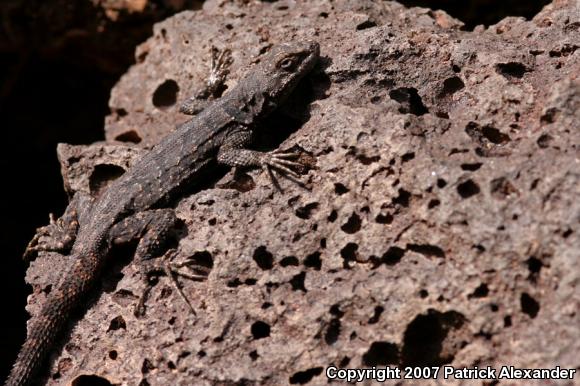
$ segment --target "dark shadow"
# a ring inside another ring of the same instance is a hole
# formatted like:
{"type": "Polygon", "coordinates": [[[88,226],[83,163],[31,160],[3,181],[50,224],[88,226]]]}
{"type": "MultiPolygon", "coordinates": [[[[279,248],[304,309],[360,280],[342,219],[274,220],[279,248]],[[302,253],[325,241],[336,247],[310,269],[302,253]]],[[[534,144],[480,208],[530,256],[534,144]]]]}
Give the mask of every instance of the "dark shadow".
{"type": "Polygon", "coordinates": [[[510,16],[522,16],[529,20],[535,16],[543,7],[552,2],[549,0],[473,0],[468,1],[462,0],[399,0],[400,3],[408,7],[412,7],[416,6],[428,8],[435,10],[440,9],[445,11],[452,16],[464,22],[466,30],[471,30],[476,26],[482,24],[486,26],[495,24],[504,18],[510,16]]]}

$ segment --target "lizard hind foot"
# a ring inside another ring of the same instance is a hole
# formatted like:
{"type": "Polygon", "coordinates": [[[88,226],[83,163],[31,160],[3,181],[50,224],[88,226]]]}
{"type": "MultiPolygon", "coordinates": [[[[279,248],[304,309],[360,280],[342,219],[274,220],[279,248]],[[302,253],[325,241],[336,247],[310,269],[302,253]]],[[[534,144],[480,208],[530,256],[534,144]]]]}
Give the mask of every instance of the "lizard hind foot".
{"type": "Polygon", "coordinates": [[[145,288],[135,308],[134,313],[135,317],[141,317],[145,315],[145,304],[148,298],[150,292],[157,282],[157,279],[152,279],[161,273],[169,278],[173,286],[179,295],[188,307],[193,316],[198,316],[191,302],[183,291],[182,287],[177,279],[178,276],[195,281],[202,281],[207,279],[207,274],[201,274],[186,272],[182,268],[190,268],[191,265],[195,265],[195,262],[174,262],[173,259],[179,253],[174,249],[170,249],[160,258],[143,262],[141,271],[145,282],[145,288]]]}

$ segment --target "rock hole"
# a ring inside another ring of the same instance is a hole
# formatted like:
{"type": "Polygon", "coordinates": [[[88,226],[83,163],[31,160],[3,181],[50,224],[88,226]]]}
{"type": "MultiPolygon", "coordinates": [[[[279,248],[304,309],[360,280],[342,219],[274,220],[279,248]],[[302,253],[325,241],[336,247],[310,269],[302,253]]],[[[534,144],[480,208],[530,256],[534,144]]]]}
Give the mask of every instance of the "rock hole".
{"type": "Polygon", "coordinates": [[[335,304],[331,306],[329,311],[331,315],[333,315],[337,317],[338,318],[342,318],[340,317],[344,316],[344,312],[340,310],[340,306],[339,304],[335,304]]]}
{"type": "Polygon", "coordinates": [[[356,30],[359,31],[377,26],[376,22],[375,22],[371,20],[367,20],[361,23],[356,26],[356,30]]]}
{"type": "Polygon", "coordinates": [[[388,213],[384,214],[378,214],[375,218],[375,222],[379,223],[380,224],[390,224],[393,222],[394,218],[391,213],[388,213]]]}
{"type": "Polygon", "coordinates": [[[468,295],[468,299],[475,298],[482,298],[486,297],[489,293],[489,291],[488,287],[485,283],[481,283],[473,292],[473,293],[468,295]]]}
{"type": "Polygon", "coordinates": [[[375,324],[379,321],[381,316],[384,311],[384,308],[381,306],[375,306],[373,316],[368,320],[368,324],[375,324]]]}
{"type": "Polygon", "coordinates": [[[480,193],[480,189],[479,186],[472,180],[471,179],[459,184],[457,187],[457,191],[460,196],[464,199],[466,199],[471,197],[480,193]]]}
{"type": "Polygon", "coordinates": [[[364,154],[358,154],[356,157],[356,159],[362,163],[363,165],[367,165],[367,166],[380,160],[380,156],[379,155],[373,156],[368,156],[364,154]]]}
{"type": "Polygon", "coordinates": [[[137,144],[139,143],[143,140],[135,130],[130,130],[116,136],[114,139],[121,142],[132,143],[137,144]]]}
{"type": "Polygon", "coordinates": [[[306,267],[313,268],[318,271],[321,269],[321,258],[320,260],[321,253],[319,252],[314,252],[306,257],[304,261],[304,264],[306,267]]]}
{"type": "Polygon", "coordinates": [[[109,351],[108,355],[111,360],[116,360],[118,356],[118,352],[116,350],[113,350],[109,351]]]}
{"type": "Polygon", "coordinates": [[[95,375],[81,375],[73,380],[71,383],[71,386],[113,386],[113,384],[105,378],[95,375]]]}
{"type": "Polygon", "coordinates": [[[339,319],[335,318],[333,318],[329,323],[325,334],[324,339],[327,345],[331,345],[335,343],[338,339],[340,334],[341,327],[341,323],[339,319]]]}
{"type": "Polygon", "coordinates": [[[551,135],[547,134],[543,134],[536,140],[538,147],[539,147],[543,149],[547,148],[553,140],[553,138],[551,135]]]}
{"type": "Polygon", "coordinates": [[[139,386],[150,386],[150,383],[144,378],[143,378],[138,385],[139,386]]]}
{"type": "Polygon", "coordinates": [[[400,262],[403,257],[405,253],[405,250],[400,248],[396,246],[392,246],[382,255],[380,259],[373,259],[375,268],[379,266],[380,264],[384,264],[388,266],[392,266],[400,262]]]}
{"type": "Polygon", "coordinates": [[[116,165],[106,164],[100,164],[96,165],[89,178],[89,186],[92,196],[99,196],[102,192],[109,184],[111,182],[115,180],[125,173],[125,170],[121,167],[116,165]]]}
{"type": "Polygon", "coordinates": [[[439,366],[451,362],[458,351],[466,345],[466,341],[458,338],[454,332],[458,331],[465,324],[465,317],[460,313],[453,311],[442,313],[435,310],[431,309],[425,314],[418,315],[408,326],[404,334],[404,343],[401,354],[403,367],[409,366],[413,367],[434,366],[439,366]]]}
{"type": "Polygon", "coordinates": [[[427,290],[423,289],[422,288],[419,292],[419,294],[420,298],[424,299],[428,297],[429,296],[429,292],[427,290]]]}
{"type": "Polygon", "coordinates": [[[252,361],[256,361],[259,357],[259,355],[257,351],[258,350],[254,350],[250,352],[249,355],[252,361]]]}
{"type": "Polygon", "coordinates": [[[526,314],[532,319],[536,317],[540,309],[540,304],[531,296],[527,293],[522,293],[520,300],[521,310],[526,314]]]}
{"type": "Polygon", "coordinates": [[[297,372],[292,375],[289,379],[290,384],[306,384],[310,382],[314,377],[320,375],[324,369],[321,367],[316,367],[306,370],[297,372]]]}
{"type": "Polygon", "coordinates": [[[292,285],[292,290],[297,291],[302,291],[306,293],[307,291],[305,287],[305,282],[306,272],[302,272],[292,277],[294,278],[290,280],[291,287],[292,285]]]}
{"type": "Polygon", "coordinates": [[[123,108],[115,108],[113,111],[113,113],[118,117],[122,117],[120,118],[127,116],[128,114],[127,110],[123,108]]]}
{"type": "Polygon", "coordinates": [[[425,244],[407,244],[406,248],[411,251],[421,254],[427,257],[434,257],[445,258],[445,252],[439,247],[435,245],[425,244]]]}
{"type": "Polygon", "coordinates": [[[443,188],[447,185],[447,182],[443,179],[442,178],[438,178],[436,183],[438,188],[442,189],[443,188]]]}
{"type": "Polygon", "coordinates": [[[146,357],[143,361],[141,368],[141,372],[142,374],[146,374],[155,369],[156,368],[151,361],[147,358],[146,357]]]}
{"type": "Polygon", "coordinates": [[[341,183],[335,183],[334,186],[335,193],[338,195],[342,195],[348,193],[349,191],[349,190],[346,186],[341,183]]]}
{"type": "Polygon", "coordinates": [[[403,163],[407,162],[415,158],[415,153],[413,152],[407,152],[409,153],[405,153],[401,158],[402,163],[403,163]]]}
{"type": "Polygon", "coordinates": [[[466,126],[465,131],[467,135],[480,144],[485,145],[491,144],[500,145],[504,144],[510,141],[511,139],[508,135],[503,133],[498,129],[488,125],[481,127],[478,123],[474,122],[469,122],[466,126]]]}
{"type": "Polygon", "coordinates": [[[397,197],[393,198],[392,203],[394,205],[399,205],[403,207],[408,207],[410,202],[411,193],[405,190],[406,189],[399,188],[397,197]]]}
{"type": "Polygon", "coordinates": [[[220,189],[234,189],[241,193],[245,193],[250,191],[254,189],[256,185],[253,178],[244,171],[240,169],[236,169],[234,172],[234,176],[231,180],[225,183],[220,185],[220,189]]]}
{"type": "Polygon", "coordinates": [[[361,218],[354,211],[349,218],[346,223],[341,226],[341,230],[346,233],[349,234],[353,234],[357,232],[361,229],[361,218]]]}
{"type": "Polygon", "coordinates": [[[423,115],[429,112],[427,108],[423,103],[421,98],[415,88],[398,88],[390,91],[389,94],[390,98],[394,100],[400,104],[399,112],[403,114],[408,114],[408,113],[419,116],[423,115]]]}
{"type": "Polygon", "coordinates": [[[467,171],[477,171],[482,165],[482,163],[463,163],[465,164],[461,164],[461,169],[467,171]]]}
{"type": "Polygon", "coordinates": [[[496,128],[487,125],[483,127],[481,132],[484,137],[491,142],[495,144],[503,144],[509,141],[510,141],[510,137],[506,134],[502,133],[501,131],[496,128]]]}
{"type": "Polygon", "coordinates": [[[170,360],[170,361],[167,362],[167,367],[171,370],[175,370],[176,368],[176,366],[174,362],[170,360]]]}
{"type": "Polygon", "coordinates": [[[122,329],[126,330],[126,323],[123,317],[119,315],[111,320],[110,323],[109,327],[107,331],[113,331],[117,330],[122,329]]]}
{"type": "Polygon", "coordinates": [[[125,289],[121,289],[119,290],[113,294],[113,301],[120,305],[125,307],[128,306],[134,301],[138,299],[138,296],[137,296],[130,291],[125,289]]]}
{"type": "Polygon", "coordinates": [[[314,202],[305,205],[296,209],[295,211],[295,215],[300,218],[303,219],[309,219],[311,216],[313,211],[314,211],[319,207],[319,203],[318,202],[314,202]]]}
{"type": "Polygon", "coordinates": [[[372,343],[368,351],[362,355],[362,360],[364,365],[369,366],[383,366],[391,364],[398,364],[399,360],[399,350],[397,345],[389,342],[381,341],[377,341],[372,343]]]}
{"type": "Polygon", "coordinates": [[[504,328],[508,328],[512,326],[512,320],[511,316],[508,315],[504,317],[504,328]]]}
{"type": "Polygon", "coordinates": [[[267,250],[265,246],[260,246],[254,251],[253,258],[257,265],[263,270],[268,270],[272,269],[274,260],[272,254],[267,250]]]}
{"type": "Polygon", "coordinates": [[[349,262],[352,261],[356,261],[358,256],[357,252],[358,248],[357,244],[352,242],[347,244],[341,249],[340,254],[344,261],[343,265],[345,268],[349,268],[349,262]]]}
{"type": "Polygon", "coordinates": [[[337,220],[337,211],[333,209],[327,218],[328,221],[332,223],[337,220]]]}
{"type": "Polygon", "coordinates": [[[500,177],[492,180],[490,184],[490,190],[492,197],[501,200],[505,199],[514,194],[519,192],[508,179],[504,177],[500,177]]]}
{"type": "Polygon", "coordinates": [[[342,358],[339,364],[339,367],[344,368],[350,364],[351,358],[347,356],[346,356],[342,358]]]}
{"type": "Polygon", "coordinates": [[[449,96],[462,89],[466,86],[460,77],[455,76],[445,80],[443,84],[443,87],[439,95],[440,97],[444,97],[449,96]]]}
{"type": "Polygon", "coordinates": [[[428,209],[432,209],[440,205],[441,201],[437,199],[433,199],[429,201],[428,205],[428,209]]]}
{"type": "Polygon", "coordinates": [[[199,352],[198,350],[197,356],[200,358],[204,358],[207,354],[204,350],[200,350],[199,352]]]}
{"type": "Polygon", "coordinates": [[[168,108],[172,106],[176,103],[177,99],[177,95],[179,91],[179,87],[176,81],[168,79],[158,86],[154,92],[152,98],[152,102],[154,106],[160,109],[164,109],[168,108]]]}
{"type": "Polygon", "coordinates": [[[230,280],[226,284],[228,288],[235,288],[241,286],[242,284],[241,280],[239,278],[235,278],[230,280]]]}
{"type": "Polygon", "coordinates": [[[293,237],[291,241],[292,243],[296,243],[297,242],[302,238],[303,234],[299,232],[296,232],[293,237]]]}
{"type": "Polygon", "coordinates": [[[525,73],[529,71],[525,65],[521,63],[517,62],[510,62],[506,63],[500,63],[496,64],[495,68],[497,73],[498,73],[506,78],[511,79],[515,78],[519,79],[523,77],[525,73]]]}
{"type": "Polygon", "coordinates": [[[570,55],[574,53],[579,47],[580,46],[565,43],[563,46],[557,49],[549,51],[549,56],[552,57],[560,57],[564,56],[565,57],[570,55]]]}
{"type": "Polygon", "coordinates": [[[254,339],[256,340],[268,337],[270,336],[270,326],[268,323],[261,321],[257,321],[252,324],[251,328],[251,332],[254,339]]]}
{"type": "Polygon", "coordinates": [[[201,266],[210,269],[214,268],[213,267],[213,257],[211,253],[207,251],[197,251],[187,259],[195,263],[195,265],[201,266]]]}
{"type": "Polygon", "coordinates": [[[566,239],[567,238],[573,233],[572,229],[568,229],[562,233],[562,237],[566,239]]]}
{"type": "Polygon", "coordinates": [[[299,264],[299,260],[294,256],[287,256],[280,260],[280,266],[284,267],[293,266],[298,266],[299,264]]]}
{"type": "Polygon", "coordinates": [[[544,124],[549,124],[554,123],[557,119],[560,112],[559,109],[553,107],[547,109],[540,118],[541,123],[544,124]]]}

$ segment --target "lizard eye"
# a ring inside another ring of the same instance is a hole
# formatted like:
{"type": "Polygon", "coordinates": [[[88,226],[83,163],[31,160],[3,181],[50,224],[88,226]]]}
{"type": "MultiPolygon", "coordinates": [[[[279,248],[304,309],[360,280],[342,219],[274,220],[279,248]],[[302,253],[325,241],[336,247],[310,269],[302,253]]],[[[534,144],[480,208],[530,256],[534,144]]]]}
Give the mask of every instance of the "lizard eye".
{"type": "Polygon", "coordinates": [[[294,60],[291,58],[283,58],[279,63],[279,67],[284,69],[287,70],[293,67],[294,64],[294,60]]]}

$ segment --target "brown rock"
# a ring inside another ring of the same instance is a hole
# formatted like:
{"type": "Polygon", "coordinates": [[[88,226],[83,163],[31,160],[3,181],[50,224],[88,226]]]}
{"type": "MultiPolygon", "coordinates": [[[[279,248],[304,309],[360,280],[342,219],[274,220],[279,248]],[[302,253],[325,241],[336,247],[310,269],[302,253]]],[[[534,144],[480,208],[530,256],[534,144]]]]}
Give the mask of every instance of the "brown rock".
{"type": "MultiPolygon", "coordinates": [[[[235,84],[256,57],[277,42],[314,38],[321,43],[323,62],[293,98],[290,120],[278,114],[268,122],[269,137],[276,138],[276,130],[292,133],[280,147],[299,146],[316,157],[316,167],[303,176],[306,189],[281,178],[282,192],[274,190],[266,173],[250,171],[251,188],[243,191],[213,187],[182,198],[176,208],[188,231],[179,242],[179,261],[191,259],[211,268],[207,281],[195,282],[179,279],[199,314],[193,317],[166,277],[161,277],[150,295],[146,317],[137,320],[131,312],[143,287],[137,264],[114,263],[81,319],[76,321],[51,361],[49,384],[63,384],[86,373],[105,378],[114,384],[140,385],[281,384],[326,385],[325,367],[414,366],[495,366],[579,368],[580,342],[579,198],[580,88],[579,20],[575,0],[556,1],[530,21],[511,17],[487,29],[470,32],[461,30],[462,23],[442,13],[420,8],[407,9],[394,2],[355,1],[238,2],[208,1],[202,11],[183,12],[155,26],[154,36],[137,49],[138,64],[132,67],[112,92],[106,138],[150,146],[187,118],[177,113],[177,104],[201,86],[208,71],[209,46],[231,47],[234,61],[228,86],[235,84]]],[[[102,144],[86,150],[76,150],[81,163],[124,165],[131,160],[102,144]]],[[[49,255],[36,260],[29,272],[28,281],[40,290],[55,280],[47,272],[66,262],[49,255]]],[[[87,190],[92,169],[82,165],[80,174],[65,166],[69,188],[87,190]]],[[[231,172],[217,186],[235,178],[231,172]]],[[[32,300],[31,311],[42,298],[37,296],[32,300]]]]}

